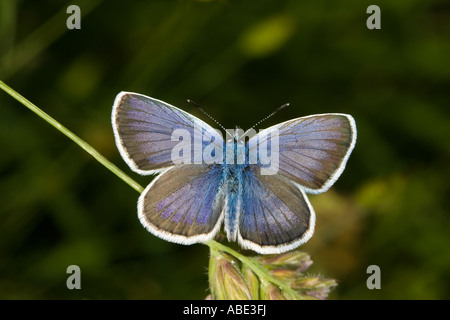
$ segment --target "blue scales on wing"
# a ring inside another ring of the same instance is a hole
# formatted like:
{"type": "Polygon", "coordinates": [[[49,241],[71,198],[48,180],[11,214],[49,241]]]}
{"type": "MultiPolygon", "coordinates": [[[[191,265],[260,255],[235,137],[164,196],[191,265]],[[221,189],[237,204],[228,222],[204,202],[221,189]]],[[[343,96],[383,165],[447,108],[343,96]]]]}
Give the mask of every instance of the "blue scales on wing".
{"type": "Polygon", "coordinates": [[[221,166],[215,165],[204,165],[189,164],[177,166],[168,170],[156,178],[142,194],[139,200],[138,208],[140,220],[148,230],[164,239],[184,244],[207,241],[213,238],[218,231],[223,218],[222,214],[224,202],[223,173],[221,166]]]}
{"type": "Polygon", "coordinates": [[[265,140],[272,139],[273,134],[277,134],[279,149],[279,166],[276,173],[282,175],[298,184],[306,191],[310,193],[318,193],[326,191],[337,179],[343,170],[356,141],[356,126],[353,118],[345,114],[324,114],[298,118],[284,122],[263,130],[252,138],[259,141],[252,146],[259,147],[265,140]]]}
{"type": "Polygon", "coordinates": [[[216,132],[213,128],[201,120],[184,111],[159,100],[133,93],[123,92],[117,96],[113,107],[112,122],[118,148],[122,156],[133,170],[143,175],[157,173],[166,168],[173,166],[172,152],[180,141],[172,137],[175,130],[183,130],[188,134],[192,144],[191,153],[182,155],[183,163],[192,163],[193,159],[200,158],[204,148],[213,141],[218,144],[223,144],[223,141],[218,141],[211,138],[216,132]],[[193,140],[196,134],[200,134],[202,141],[202,148],[194,148],[193,140]]]}
{"type": "Polygon", "coordinates": [[[275,253],[287,251],[307,241],[313,234],[315,219],[314,211],[302,189],[281,175],[261,175],[259,166],[248,166],[243,173],[243,185],[244,185],[239,223],[238,240],[243,247],[248,248],[260,253],[275,253]]]}

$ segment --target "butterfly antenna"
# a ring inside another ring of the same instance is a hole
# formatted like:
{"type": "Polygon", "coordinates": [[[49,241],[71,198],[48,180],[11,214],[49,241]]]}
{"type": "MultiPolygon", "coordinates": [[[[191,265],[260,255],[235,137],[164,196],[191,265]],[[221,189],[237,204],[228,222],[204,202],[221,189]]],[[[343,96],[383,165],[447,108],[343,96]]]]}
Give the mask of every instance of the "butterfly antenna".
{"type": "Polygon", "coordinates": [[[264,121],[271,117],[281,110],[289,106],[291,104],[287,103],[278,108],[273,112],[261,120],[259,121],[255,124],[242,135],[243,136],[245,136],[247,132],[253,129],[264,121]]]}
{"type": "Polygon", "coordinates": [[[198,109],[212,120],[226,132],[226,129],[216,120],[200,107],[201,106],[192,100],[188,99],[187,98],[187,102],[193,105],[198,108],[198,109]]]}

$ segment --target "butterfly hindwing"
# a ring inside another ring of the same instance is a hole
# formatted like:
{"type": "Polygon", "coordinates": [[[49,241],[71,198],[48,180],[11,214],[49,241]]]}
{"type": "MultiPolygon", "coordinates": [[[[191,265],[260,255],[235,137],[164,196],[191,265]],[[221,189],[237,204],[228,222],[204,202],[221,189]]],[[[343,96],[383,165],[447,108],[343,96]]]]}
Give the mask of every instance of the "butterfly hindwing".
{"type": "Polygon", "coordinates": [[[188,164],[176,166],[165,171],[152,181],[139,198],[138,207],[138,212],[141,223],[151,232],[161,238],[166,240],[183,244],[188,244],[207,241],[213,238],[219,229],[223,218],[224,192],[222,188],[223,182],[223,172],[219,166],[211,165],[204,165],[188,164]]]}
{"type": "Polygon", "coordinates": [[[251,167],[243,173],[244,190],[239,218],[239,228],[238,239],[241,245],[245,248],[251,249],[259,253],[265,254],[280,253],[290,250],[307,241],[313,234],[315,222],[315,213],[302,189],[281,175],[262,175],[257,165],[251,167]]]}

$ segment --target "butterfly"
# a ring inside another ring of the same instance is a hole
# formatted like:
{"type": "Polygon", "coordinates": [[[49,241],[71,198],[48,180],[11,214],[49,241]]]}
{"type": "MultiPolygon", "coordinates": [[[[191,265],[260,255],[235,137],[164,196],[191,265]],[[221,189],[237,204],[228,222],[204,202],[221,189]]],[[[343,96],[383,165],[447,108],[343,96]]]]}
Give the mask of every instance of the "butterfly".
{"type": "Polygon", "coordinates": [[[136,93],[120,92],[115,99],[112,112],[112,124],[117,147],[122,157],[132,170],[142,175],[158,174],[144,190],[138,199],[138,217],[143,226],[154,235],[168,241],[186,245],[206,242],[214,238],[219,231],[222,224],[229,241],[237,241],[243,249],[250,249],[261,254],[271,254],[289,251],[308,241],[313,234],[315,225],[315,213],[305,193],[319,194],[329,189],[342,173],[356,142],[356,123],[351,115],[336,113],[320,114],[292,119],[263,130],[243,142],[238,134],[224,138],[212,127],[193,115],[162,101],[136,93]],[[276,155],[271,164],[263,161],[262,145],[271,147],[271,155],[276,155]],[[241,162],[237,161],[238,149],[244,152],[241,162]],[[211,157],[210,161],[201,160],[205,153],[211,157]],[[188,140],[189,136],[201,138],[188,140]],[[174,137],[175,131],[182,134],[174,137]]]}

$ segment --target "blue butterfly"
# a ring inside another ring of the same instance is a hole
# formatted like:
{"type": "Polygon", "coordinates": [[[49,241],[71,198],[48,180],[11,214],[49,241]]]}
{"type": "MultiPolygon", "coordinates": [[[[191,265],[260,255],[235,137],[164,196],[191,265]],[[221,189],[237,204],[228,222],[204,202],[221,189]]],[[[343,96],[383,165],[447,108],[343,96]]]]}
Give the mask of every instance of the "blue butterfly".
{"type": "Polygon", "coordinates": [[[159,174],[144,190],[138,200],[138,216],[144,227],[153,234],[165,240],[186,245],[206,242],[214,238],[223,223],[229,241],[237,241],[244,248],[263,254],[282,253],[295,248],[309,240],[314,233],[315,213],[305,193],[317,194],[328,190],[342,173],[356,142],[356,125],[352,116],[338,113],[322,114],[298,118],[281,123],[259,132],[245,143],[236,135],[224,141],[215,129],[193,115],[159,100],[135,93],[121,92],[115,99],[112,114],[112,123],[116,144],[121,155],[132,170],[142,175],[159,174]],[[270,146],[274,147],[277,141],[277,156],[275,170],[266,174],[262,171],[269,167],[260,160],[260,147],[269,141],[270,146]],[[201,136],[200,151],[194,145],[194,140],[182,141],[172,135],[175,131],[201,136]],[[224,160],[212,162],[195,161],[208,148],[215,159],[224,160]],[[182,153],[180,161],[174,163],[174,150],[183,142],[189,151],[182,153]],[[228,157],[228,152],[244,149],[244,162],[238,163],[235,156],[228,157]],[[251,163],[249,155],[256,150],[258,158],[251,163]]]}

